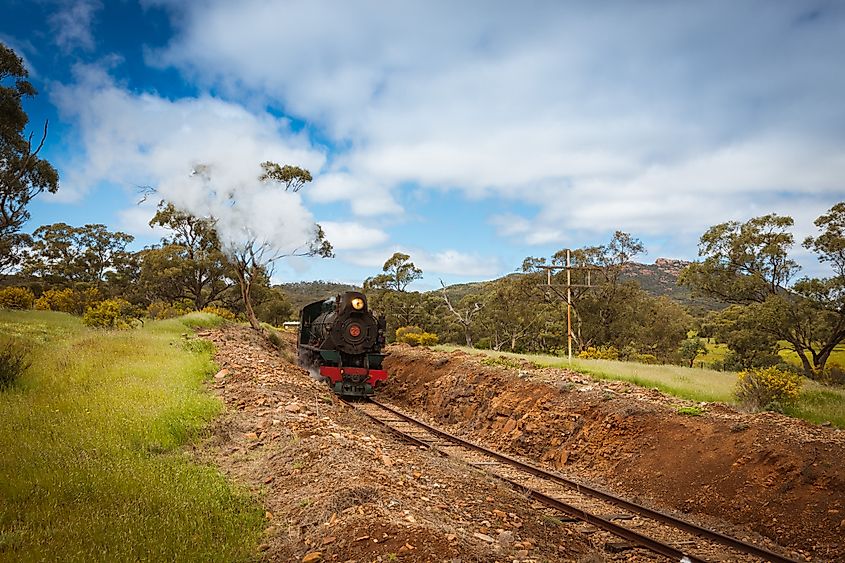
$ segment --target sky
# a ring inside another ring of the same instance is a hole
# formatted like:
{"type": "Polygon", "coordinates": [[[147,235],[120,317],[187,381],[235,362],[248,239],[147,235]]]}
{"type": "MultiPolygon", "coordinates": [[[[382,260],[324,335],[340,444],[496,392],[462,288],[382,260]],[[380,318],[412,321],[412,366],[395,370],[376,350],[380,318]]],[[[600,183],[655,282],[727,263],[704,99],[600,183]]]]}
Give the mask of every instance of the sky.
{"type": "MultiPolygon", "coordinates": [[[[224,239],[236,242],[245,232],[256,233],[286,252],[297,247],[319,222],[336,251],[334,259],[292,258],[278,262],[275,282],[321,279],[354,283],[376,274],[392,252],[404,251],[425,273],[414,289],[499,277],[518,268],[525,256],[549,256],[558,250],[606,243],[617,229],[641,239],[649,252],[637,260],[652,263],[657,257],[696,259],[698,238],[711,225],[775,212],[794,217],[796,241],[816,233],[813,220],[845,196],[845,3],[836,1],[739,0],[721,1],[447,1],[93,0],[0,0],[0,40],[23,57],[39,95],[25,104],[35,131],[49,119],[49,136],[42,154],[60,170],[60,190],[33,201],[29,229],[48,223],[101,223],[136,236],[135,248],[157,243],[164,233],[149,228],[157,198],[140,203],[139,186],[155,186],[157,194],[194,213],[219,216],[224,239]],[[308,168],[315,180],[294,195],[257,182],[264,160],[308,168]],[[209,175],[193,174],[200,163],[209,167],[209,175]],[[225,197],[237,192],[235,207],[225,197]]],[[[825,275],[828,271],[796,243],[795,255],[808,275],[825,275]]]]}

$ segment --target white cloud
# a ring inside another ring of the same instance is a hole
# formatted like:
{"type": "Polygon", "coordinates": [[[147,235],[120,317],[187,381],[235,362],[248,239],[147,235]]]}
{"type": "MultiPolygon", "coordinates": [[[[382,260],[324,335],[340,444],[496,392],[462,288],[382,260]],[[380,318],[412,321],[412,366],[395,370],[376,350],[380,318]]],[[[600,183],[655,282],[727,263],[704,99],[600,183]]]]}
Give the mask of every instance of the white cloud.
{"type": "Polygon", "coordinates": [[[65,51],[70,52],[77,48],[92,52],[95,46],[95,42],[92,31],[93,20],[97,12],[102,9],[102,3],[97,0],[58,0],[56,11],[49,16],[48,21],[52,31],[55,44],[65,51]]]}
{"type": "Polygon", "coordinates": [[[160,238],[168,234],[167,230],[161,227],[151,227],[149,223],[156,211],[157,204],[152,200],[148,200],[144,202],[118,211],[118,223],[117,228],[122,231],[141,239],[160,238]]]}
{"type": "Polygon", "coordinates": [[[354,250],[373,247],[385,243],[388,239],[388,234],[377,228],[370,227],[353,222],[342,222],[322,221],[320,224],[324,230],[327,238],[331,243],[336,251],[345,250],[354,250]]]}
{"type": "Polygon", "coordinates": [[[357,216],[399,212],[395,192],[408,182],[426,188],[462,190],[468,197],[497,197],[523,202],[540,209],[530,227],[499,225],[501,234],[535,244],[557,242],[577,231],[595,233],[621,228],[644,234],[698,233],[713,223],[793,201],[813,201],[819,213],[844,194],[845,79],[838,56],[845,48],[845,6],[830,3],[772,4],[766,1],[687,3],[659,2],[637,7],[615,2],[600,9],[584,3],[538,2],[528,8],[508,2],[464,3],[442,2],[280,2],[210,2],[170,5],[178,32],[169,47],[153,55],[158,64],[177,66],[187,75],[231,93],[248,93],[279,102],[345,147],[331,164],[332,174],[314,184],[313,201],[348,201],[357,216]],[[279,22],[296,22],[279,33],[279,22]]]}
{"type": "Polygon", "coordinates": [[[410,256],[410,260],[418,267],[422,269],[426,278],[438,274],[445,274],[464,277],[491,277],[499,274],[502,269],[501,261],[497,258],[492,258],[474,254],[470,254],[451,249],[434,252],[417,248],[408,248],[396,246],[394,247],[345,254],[340,258],[353,265],[370,268],[375,272],[380,271],[387,259],[391,257],[395,252],[401,252],[410,256]]]}
{"type": "Polygon", "coordinates": [[[314,202],[325,203],[344,201],[349,203],[351,210],[355,215],[367,217],[402,214],[403,210],[395,201],[388,188],[376,182],[369,182],[362,178],[353,176],[347,173],[336,172],[324,174],[315,179],[313,187],[308,191],[308,198],[314,202]]]}
{"type": "MultiPolygon", "coordinates": [[[[284,253],[299,249],[313,232],[314,221],[298,193],[288,193],[259,181],[260,163],[267,160],[296,164],[317,172],[324,164],[325,154],[312,148],[307,139],[290,131],[286,122],[267,114],[252,114],[240,106],[208,96],[170,100],[149,93],[134,94],[118,87],[102,69],[85,65],[77,69],[77,83],[55,86],[52,98],[64,115],[77,123],[83,152],[76,162],[65,163],[61,198],[80,197],[100,181],[127,187],[142,185],[154,186],[161,197],[199,216],[214,216],[224,243],[235,244],[251,236],[270,241],[276,250],[284,253]],[[191,172],[199,164],[209,165],[209,178],[191,172]]],[[[153,208],[143,207],[123,214],[122,221],[136,228],[143,222],[143,210],[152,216],[153,208]]]]}

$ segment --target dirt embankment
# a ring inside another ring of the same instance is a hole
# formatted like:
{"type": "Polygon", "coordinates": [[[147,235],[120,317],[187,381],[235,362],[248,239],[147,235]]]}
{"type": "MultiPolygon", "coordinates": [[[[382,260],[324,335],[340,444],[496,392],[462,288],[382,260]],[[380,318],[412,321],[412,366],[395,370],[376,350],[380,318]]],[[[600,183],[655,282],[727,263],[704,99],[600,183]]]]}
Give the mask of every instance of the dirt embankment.
{"type": "Polygon", "coordinates": [[[433,562],[460,560],[464,562],[561,561],[601,561],[600,546],[592,546],[589,536],[533,509],[531,501],[479,471],[404,444],[360,414],[335,399],[326,386],[311,379],[306,371],[292,364],[292,347],[281,355],[246,327],[232,326],[199,334],[216,344],[216,358],[222,369],[211,385],[226,403],[226,412],[212,429],[210,437],[195,449],[197,458],[217,465],[239,483],[246,484],[263,501],[267,524],[262,553],[266,561],[433,562]]]}
{"type": "Polygon", "coordinates": [[[513,370],[481,364],[480,358],[460,352],[445,353],[394,345],[386,366],[392,377],[380,395],[386,400],[424,415],[441,426],[497,448],[542,462],[571,476],[603,485],[608,489],[647,504],[684,513],[692,519],[740,537],[759,535],[820,561],[845,561],[845,433],[774,414],[745,415],[720,404],[707,405],[703,416],[681,415],[676,408],[685,402],[624,383],[598,382],[567,370],[513,370]]]}

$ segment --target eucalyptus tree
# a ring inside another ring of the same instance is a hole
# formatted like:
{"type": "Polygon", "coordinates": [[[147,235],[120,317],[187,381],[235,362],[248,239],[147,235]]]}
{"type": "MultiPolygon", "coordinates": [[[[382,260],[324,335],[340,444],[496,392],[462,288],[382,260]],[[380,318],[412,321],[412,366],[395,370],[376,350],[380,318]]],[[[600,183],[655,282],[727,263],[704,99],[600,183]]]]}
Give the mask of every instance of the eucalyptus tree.
{"type": "Polygon", "coordinates": [[[48,124],[46,120],[39,137],[35,137],[34,132],[26,133],[29,118],[22,105],[24,99],[34,97],[38,93],[27,79],[28,73],[21,58],[11,49],[0,42],[0,272],[18,265],[22,256],[20,248],[29,242],[28,236],[19,231],[30,216],[27,206],[34,197],[43,192],[55,193],[58,188],[58,173],[48,161],[39,157],[47,136],[48,124]]]}
{"type": "Polygon", "coordinates": [[[131,264],[131,254],[125,249],[135,239],[131,235],[118,231],[112,232],[103,224],[88,224],[81,227],[74,227],[64,222],[41,226],[34,231],[23,269],[24,273],[39,277],[48,282],[63,285],[78,283],[90,284],[100,288],[108,281],[109,276],[120,272],[131,264]]]}
{"type": "Polygon", "coordinates": [[[200,217],[178,209],[172,203],[162,202],[149,224],[167,229],[171,233],[163,238],[161,246],[144,250],[142,256],[141,281],[167,301],[189,299],[197,310],[221,299],[235,283],[235,274],[221,247],[219,237],[212,219],[200,217]]]}
{"type": "Polygon", "coordinates": [[[794,223],[792,217],[772,214],[754,218],[744,223],[733,221],[713,226],[702,235],[699,246],[701,261],[690,265],[683,273],[680,281],[699,293],[739,307],[732,310],[732,316],[741,311],[744,330],[768,335],[770,341],[785,341],[801,360],[805,375],[812,378],[821,376],[832,351],[845,337],[845,207],[841,201],[814,222],[822,233],[804,240],[805,247],[816,253],[820,262],[830,264],[833,275],[823,278],[803,277],[792,283],[801,267],[788,255],[795,241],[790,230],[794,223]]]}
{"type": "MultiPolygon", "coordinates": [[[[310,234],[306,240],[302,240],[292,249],[279,248],[274,241],[245,225],[243,239],[223,246],[233,267],[241,292],[247,318],[253,328],[260,331],[261,327],[252,303],[252,285],[263,274],[271,270],[275,262],[283,258],[295,256],[314,256],[328,258],[334,256],[332,247],[319,224],[314,224],[310,234]]],[[[262,172],[259,178],[260,182],[279,188],[285,192],[298,192],[313,179],[309,171],[296,166],[283,165],[267,161],[261,164],[262,172]]],[[[230,205],[238,206],[237,195],[232,192],[230,205]]]]}

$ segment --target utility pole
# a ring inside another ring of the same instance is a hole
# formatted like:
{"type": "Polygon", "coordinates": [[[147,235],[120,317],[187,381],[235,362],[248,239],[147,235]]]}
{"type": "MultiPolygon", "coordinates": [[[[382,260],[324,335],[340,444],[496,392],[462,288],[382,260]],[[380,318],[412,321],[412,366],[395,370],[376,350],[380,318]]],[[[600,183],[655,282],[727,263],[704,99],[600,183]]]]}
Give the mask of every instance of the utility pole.
{"type": "Polygon", "coordinates": [[[567,293],[567,325],[568,347],[568,361],[571,365],[572,355],[572,337],[571,314],[571,256],[570,249],[567,249],[566,254],[567,293]]]}
{"type": "Polygon", "coordinates": [[[578,288],[587,289],[592,288],[590,272],[593,270],[601,270],[601,267],[595,266],[573,266],[571,260],[571,253],[570,249],[566,249],[566,264],[562,266],[539,266],[539,268],[547,270],[547,281],[546,286],[553,291],[567,303],[567,339],[568,361],[571,366],[572,359],[572,345],[573,335],[571,314],[572,316],[572,288],[578,288]],[[552,284],[552,272],[555,270],[566,270],[566,284],[562,286],[566,289],[565,297],[557,288],[562,287],[558,284],[552,284]],[[586,271],[586,283],[582,284],[572,284],[572,271],[586,271]]]}

